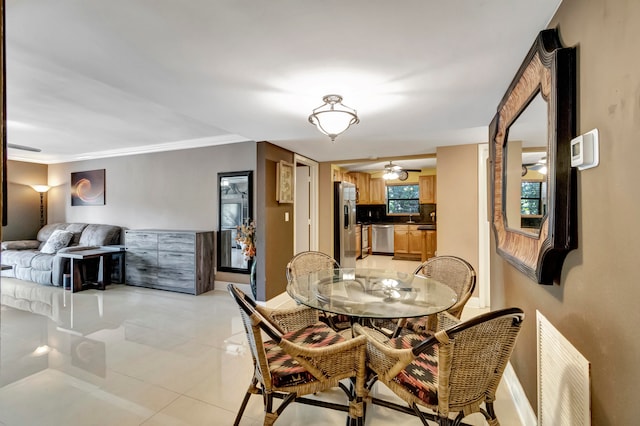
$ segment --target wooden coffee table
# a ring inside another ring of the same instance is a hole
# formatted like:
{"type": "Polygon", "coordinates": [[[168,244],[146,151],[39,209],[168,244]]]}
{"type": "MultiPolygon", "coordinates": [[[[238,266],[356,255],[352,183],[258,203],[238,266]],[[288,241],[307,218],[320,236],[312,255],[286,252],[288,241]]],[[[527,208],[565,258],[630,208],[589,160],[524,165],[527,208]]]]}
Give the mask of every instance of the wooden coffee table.
{"type": "Polygon", "coordinates": [[[106,285],[111,283],[112,257],[114,254],[114,250],[104,249],[91,249],[74,251],[58,254],[59,256],[70,259],[71,283],[71,292],[80,291],[89,288],[96,288],[100,290],[104,290],[106,285]],[[96,282],[84,282],[83,278],[84,260],[99,258],[98,276],[96,282]]]}

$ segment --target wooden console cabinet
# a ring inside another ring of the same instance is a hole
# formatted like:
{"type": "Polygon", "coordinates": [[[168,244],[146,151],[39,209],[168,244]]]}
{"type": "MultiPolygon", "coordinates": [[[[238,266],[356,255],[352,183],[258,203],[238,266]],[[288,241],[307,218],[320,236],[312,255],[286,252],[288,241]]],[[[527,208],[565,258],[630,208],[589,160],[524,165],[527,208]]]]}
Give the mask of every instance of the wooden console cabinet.
{"type": "Polygon", "coordinates": [[[214,250],[214,231],[188,231],[145,229],[143,230],[125,230],[126,267],[126,284],[131,285],[194,294],[198,294],[212,290],[214,286],[214,270],[213,266],[214,250]]]}

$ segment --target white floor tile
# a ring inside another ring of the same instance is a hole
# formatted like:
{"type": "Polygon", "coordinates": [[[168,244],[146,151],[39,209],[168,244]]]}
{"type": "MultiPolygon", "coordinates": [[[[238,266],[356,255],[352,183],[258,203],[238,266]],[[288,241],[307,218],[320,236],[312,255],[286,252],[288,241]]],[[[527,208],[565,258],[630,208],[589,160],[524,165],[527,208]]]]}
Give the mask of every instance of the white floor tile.
{"type": "MultiPolygon", "coordinates": [[[[215,291],[196,296],[118,285],[110,285],[105,292],[90,290],[72,294],[57,288],[40,286],[2,277],[0,287],[15,285],[32,286],[46,303],[22,303],[19,308],[3,299],[0,314],[0,426],[47,425],[231,425],[251,379],[253,367],[237,307],[225,291],[215,291]],[[39,355],[33,351],[46,345],[47,351],[39,355]]],[[[276,424],[306,426],[344,424],[346,413],[292,403],[276,424]]],[[[369,406],[366,424],[371,426],[394,424],[398,426],[417,424],[416,418],[376,406],[369,406]]],[[[419,262],[397,261],[388,256],[370,256],[358,262],[358,266],[400,270],[411,274],[419,262]]],[[[496,410],[503,425],[520,425],[506,390],[500,387],[496,410]]],[[[262,397],[253,395],[243,417],[241,425],[262,425],[262,397]]],[[[342,399],[341,390],[321,394],[322,398],[342,399]]],[[[484,424],[482,418],[468,417],[467,424],[484,424]]],[[[391,393],[383,388],[375,391],[393,399],[391,393]]],[[[483,311],[469,309],[464,315],[473,316],[483,311]]]]}

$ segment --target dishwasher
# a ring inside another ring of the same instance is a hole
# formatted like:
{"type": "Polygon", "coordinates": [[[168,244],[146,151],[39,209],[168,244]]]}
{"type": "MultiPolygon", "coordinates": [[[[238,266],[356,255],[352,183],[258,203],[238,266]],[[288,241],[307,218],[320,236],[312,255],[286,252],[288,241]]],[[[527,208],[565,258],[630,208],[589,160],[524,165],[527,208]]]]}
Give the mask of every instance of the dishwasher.
{"type": "Polygon", "coordinates": [[[388,254],[392,255],[394,252],[394,225],[371,225],[372,233],[372,250],[373,254],[388,254]]]}

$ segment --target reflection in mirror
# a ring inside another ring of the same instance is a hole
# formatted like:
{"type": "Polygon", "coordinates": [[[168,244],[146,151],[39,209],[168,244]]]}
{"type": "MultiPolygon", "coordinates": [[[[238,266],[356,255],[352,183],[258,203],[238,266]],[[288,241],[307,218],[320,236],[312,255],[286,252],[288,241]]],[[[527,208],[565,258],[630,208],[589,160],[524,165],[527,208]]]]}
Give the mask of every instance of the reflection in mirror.
{"type": "Polygon", "coordinates": [[[218,270],[231,272],[248,273],[250,266],[243,256],[243,247],[236,241],[237,227],[252,219],[253,209],[252,203],[253,197],[253,184],[252,171],[245,171],[241,172],[218,173],[219,213],[218,211],[219,223],[217,258],[218,270]]]}
{"type": "Polygon", "coordinates": [[[534,235],[539,235],[542,222],[547,210],[547,172],[546,168],[548,127],[548,106],[539,91],[514,122],[509,126],[507,139],[505,143],[505,151],[504,204],[507,226],[510,230],[523,232],[534,235]]]}

